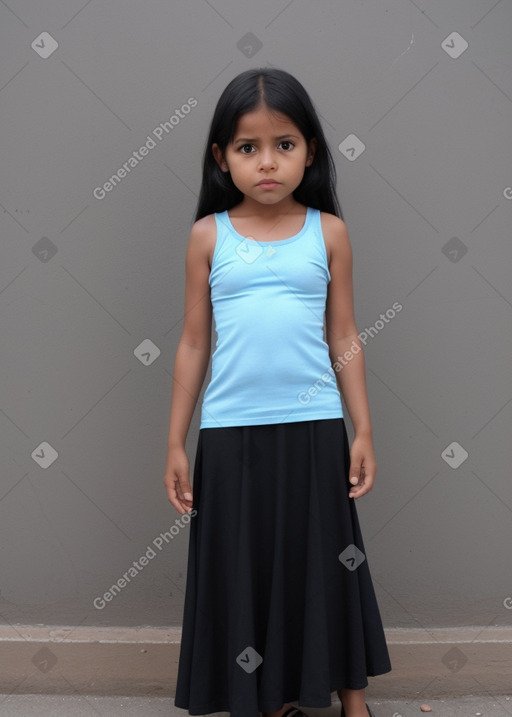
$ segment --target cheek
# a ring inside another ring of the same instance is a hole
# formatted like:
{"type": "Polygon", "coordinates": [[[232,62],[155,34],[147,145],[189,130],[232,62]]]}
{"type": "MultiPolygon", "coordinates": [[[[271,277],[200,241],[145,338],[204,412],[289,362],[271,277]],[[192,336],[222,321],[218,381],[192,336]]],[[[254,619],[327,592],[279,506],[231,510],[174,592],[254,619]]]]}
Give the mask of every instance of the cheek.
{"type": "Polygon", "coordinates": [[[233,171],[237,173],[241,177],[243,177],[255,169],[253,168],[254,162],[248,161],[243,157],[237,161],[234,161],[232,164],[233,171]]]}

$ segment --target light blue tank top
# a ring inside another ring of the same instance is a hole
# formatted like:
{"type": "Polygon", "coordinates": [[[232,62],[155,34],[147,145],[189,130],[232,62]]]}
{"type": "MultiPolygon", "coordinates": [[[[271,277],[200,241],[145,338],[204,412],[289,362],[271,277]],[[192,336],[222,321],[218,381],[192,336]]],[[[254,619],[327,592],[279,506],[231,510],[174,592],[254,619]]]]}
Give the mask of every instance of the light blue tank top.
{"type": "Polygon", "coordinates": [[[263,242],[243,237],[234,228],[226,211],[215,214],[217,236],[209,280],[217,340],[212,359],[212,376],[203,397],[200,428],[268,424],[343,417],[341,400],[323,331],[327,287],[330,278],[319,210],[308,207],[304,226],[298,234],[286,239],[263,242]]]}

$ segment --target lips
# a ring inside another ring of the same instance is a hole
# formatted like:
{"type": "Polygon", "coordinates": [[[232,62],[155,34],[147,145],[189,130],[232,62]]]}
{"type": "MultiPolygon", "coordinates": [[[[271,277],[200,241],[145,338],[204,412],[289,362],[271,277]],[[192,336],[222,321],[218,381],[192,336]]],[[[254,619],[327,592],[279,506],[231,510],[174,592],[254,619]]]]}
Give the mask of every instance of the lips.
{"type": "Polygon", "coordinates": [[[258,183],[258,186],[265,188],[265,187],[272,188],[278,185],[279,183],[274,180],[266,179],[268,180],[263,180],[258,183]]]}

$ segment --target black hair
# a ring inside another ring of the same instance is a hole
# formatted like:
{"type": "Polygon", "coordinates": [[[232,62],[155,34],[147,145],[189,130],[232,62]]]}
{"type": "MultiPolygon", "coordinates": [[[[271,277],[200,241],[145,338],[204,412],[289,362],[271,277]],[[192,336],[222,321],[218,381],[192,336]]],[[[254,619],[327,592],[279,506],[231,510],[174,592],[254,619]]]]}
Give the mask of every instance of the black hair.
{"type": "Polygon", "coordinates": [[[245,71],[230,81],[219,98],[211,123],[203,159],[202,183],[195,216],[195,221],[209,214],[229,209],[241,202],[244,196],[234,184],[229,173],[221,170],[213,155],[212,144],[217,143],[223,153],[235,135],[237,122],[241,115],[265,105],[271,110],[286,115],[300,130],[308,145],[312,138],[316,138],[317,144],[313,163],[306,168],[302,181],[293,193],[294,199],[302,204],[342,217],[341,209],[336,193],[336,171],[333,159],[313,103],[301,83],[293,76],[284,70],[272,68],[260,68],[245,71]]]}

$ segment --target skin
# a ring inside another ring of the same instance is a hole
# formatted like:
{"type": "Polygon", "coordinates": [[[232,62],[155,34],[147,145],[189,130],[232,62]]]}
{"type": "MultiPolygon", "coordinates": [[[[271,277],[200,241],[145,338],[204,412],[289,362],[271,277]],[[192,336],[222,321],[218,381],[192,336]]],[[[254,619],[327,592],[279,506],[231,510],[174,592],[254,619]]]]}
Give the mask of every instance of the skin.
{"type": "MultiPolygon", "coordinates": [[[[244,195],[243,201],[228,211],[232,224],[241,235],[260,241],[275,241],[296,235],[304,224],[307,209],[293,198],[293,192],[300,184],[307,166],[313,163],[317,144],[314,138],[308,144],[298,128],[288,117],[270,111],[264,106],[239,118],[234,139],[223,153],[216,143],[212,145],[212,152],[221,170],[230,173],[234,183],[244,195]],[[264,188],[258,184],[264,178],[279,182],[274,188],[264,188]]],[[[216,236],[215,218],[210,215],[196,221],[192,228],[185,260],[186,279],[184,324],[175,359],[166,469],[163,481],[171,504],[182,515],[193,507],[193,493],[189,478],[189,462],[184,448],[192,417],[206,374],[211,351],[212,309],[208,282],[216,236]]],[[[331,280],[328,286],[326,305],[326,335],[331,363],[335,363],[355,343],[362,349],[336,373],[338,385],[344,399],[355,432],[350,452],[349,497],[357,500],[373,488],[377,467],[374,452],[366,383],[364,353],[354,318],[351,245],[345,223],[336,216],[322,212],[321,219],[331,280]]],[[[337,693],[343,702],[346,717],[368,717],[363,690],[342,689],[337,693]]],[[[270,713],[265,717],[279,717],[289,705],[284,705],[280,711],[270,713]]]]}

